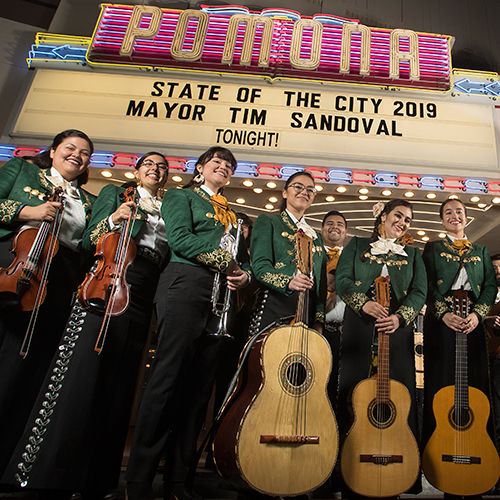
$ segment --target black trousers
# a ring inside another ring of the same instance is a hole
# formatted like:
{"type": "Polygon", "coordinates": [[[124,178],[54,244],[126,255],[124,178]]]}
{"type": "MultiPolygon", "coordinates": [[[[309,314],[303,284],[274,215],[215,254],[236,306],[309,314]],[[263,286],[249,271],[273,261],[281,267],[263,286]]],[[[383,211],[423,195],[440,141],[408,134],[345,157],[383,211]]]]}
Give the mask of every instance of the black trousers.
{"type": "Polygon", "coordinates": [[[214,338],[208,335],[217,331],[218,317],[212,313],[211,296],[214,273],[207,268],[181,263],[170,263],[162,274],[155,298],[158,318],[159,340],[146,389],[141,403],[125,480],[132,482],[152,482],[154,478],[162,453],[166,453],[165,482],[182,482],[196,453],[197,439],[203,423],[212,389],[222,347],[227,340],[214,338]]]}

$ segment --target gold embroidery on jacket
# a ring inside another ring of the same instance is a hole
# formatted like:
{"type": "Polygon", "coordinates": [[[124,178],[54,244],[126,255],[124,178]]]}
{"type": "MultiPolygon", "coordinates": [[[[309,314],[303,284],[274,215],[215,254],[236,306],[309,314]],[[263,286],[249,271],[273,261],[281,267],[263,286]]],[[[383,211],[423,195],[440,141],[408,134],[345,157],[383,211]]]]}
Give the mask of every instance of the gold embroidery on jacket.
{"type": "Polygon", "coordinates": [[[22,203],[17,201],[11,200],[6,200],[0,204],[0,221],[4,223],[10,223],[22,205],[22,203]]]}
{"type": "Polygon", "coordinates": [[[205,252],[198,254],[195,258],[197,261],[219,271],[225,271],[229,265],[232,259],[231,254],[225,250],[221,248],[217,248],[209,252],[205,252]]]}
{"type": "Polygon", "coordinates": [[[108,222],[108,218],[105,218],[98,223],[93,231],[91,232],[90,237],[91,243],[95,246],[96,246],[99,239],[102,236],[110,231],[109,223],[108,222]]]}
{"type": "Polygon", "coordinates": [[[275,262],[274,268],[276,269],[280,269],[287,266],[286,265],[286,264],[281,262],[277,262],[276,264],[275,262]]]}
{"type": "Polygon", "coordinates": [[[261,276],[260,280],[265,283],[273,286],[277,288],[286,289],[286,288],[291,280],[291,277],[287,275],[279,273],[270,273],[268,272],[261,276]]]}
{"type": "Polygon", "coordinates": [[[405,325],[409,325],[417,316],[418,315],[418,311],[411,307],[407,306],[400,306],[396,312],[396,313],[401,315],[405,321],[405,325]]]}
{"type": "Polygon", "coordinates": [[[343,301],[357,313],[361,310],[362,306],[369,300],[365,293],[354,293],[352,294],[345,294],[341,297],[343,301]]]}

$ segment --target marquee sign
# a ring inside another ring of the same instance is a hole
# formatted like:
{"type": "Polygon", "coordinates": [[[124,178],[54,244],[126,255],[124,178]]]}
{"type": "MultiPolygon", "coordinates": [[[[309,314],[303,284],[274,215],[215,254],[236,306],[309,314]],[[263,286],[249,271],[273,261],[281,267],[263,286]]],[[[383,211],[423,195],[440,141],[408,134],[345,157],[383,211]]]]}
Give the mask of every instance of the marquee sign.
{"type": "Polygon", "coordinates": [[[445,91],[451,88],[450,36],[422,33],[401,29],[392,30],[367,27],[356,21],[323,14],[307,17],[290,10],[264,9],[261,13],[250,12],[246,7],[232,6],[181,11],[150,6],[132,6],[104,4],[87,55],[88,64],[122,65],[162,69],[174,69],[261,76],[273,79],[280,78],[376,85],[445,91]]]}

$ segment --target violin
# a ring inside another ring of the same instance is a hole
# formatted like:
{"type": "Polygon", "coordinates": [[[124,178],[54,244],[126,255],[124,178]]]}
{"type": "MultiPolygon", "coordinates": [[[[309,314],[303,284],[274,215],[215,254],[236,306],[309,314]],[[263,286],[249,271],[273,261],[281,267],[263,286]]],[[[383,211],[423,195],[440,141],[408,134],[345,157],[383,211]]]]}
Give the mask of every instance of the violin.
{"type": "MultiPolygon", "coordinates": [[[[96,262],[78,289],[77,297],[84,307],[89,308],[93,313],[104,316],[103,325],[95,349],[98,353],[101,350],[108,324],[111,316],[117,316],[123,314],[129,306],[129,295],[130,287],[125,279],[126,271],[135,258],[137,252],[135,243],[132,238],[132,233],[137,211],[137,205],[131,209],[130,217],[123,222],[120,230],[109,232],[101,237],[96,246],[96,262]]],[[[136,191],[134,187],[129,187],[122,196],[123,203],[136,201],[136,191]]]]}
{"type": "MultiPolygon", "coordinates": [[[[12,251],[15,255],[14,260],[8,268],[0,270],[0,307],[16,308],[21,311],[32,311],[42,304],[46,295],[47,278],[51,262],[58,250],[59,244],[57,238],[62,219],[61,214],[63,210],[58,208],[53,222],[43,221],[38,228],[29,228],[18,233],[14,240],[12,251]]],[[[63,189],[59,186],[46,201],[63,202],[63,189]]]]}

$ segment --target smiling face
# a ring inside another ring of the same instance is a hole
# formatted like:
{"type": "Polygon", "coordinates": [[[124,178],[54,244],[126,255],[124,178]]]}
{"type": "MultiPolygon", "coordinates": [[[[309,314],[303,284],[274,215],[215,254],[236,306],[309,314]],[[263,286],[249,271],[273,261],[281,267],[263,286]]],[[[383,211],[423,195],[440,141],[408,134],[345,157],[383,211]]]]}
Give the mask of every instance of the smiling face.
{"type": "Polygon", "coordinates": [[[346,224],[344,220],[341,216],[337,215],[329,215],[323,225],[321,230],[323,239],[325,245],[329,247],[342,247],[346,236],[346,224]]]}
{"type": "Polygon", "coordinates": [[[168,175],[167,165],[164,158],[159,155],[150,155],[144,159],[140,166],[136,169],[135,174],[138,184],[148,191],[152,196],[156,195],[159,188],[163,187],[167,179],[168,175]]]}
{"type": "Polygon", "coordinates": [[[68,181],[73,181],[82,173],[87,169],[90,161],[91,152],[91,148],[89,144],[85,139],[78,137],[67,137],[54,149],[50,149],[50,157],[52,160],[52,166],[60,173],[62,177],[68,181]]]}
{"type": "Polygon", "coordinates": [[[233,172],[233,168],[230,162],[218,157],[216,152],[214,156],[203,165],[198,164],[196,167],[199,172],[204,176],[204,184],[208,187],[216,194],[220,188],[224,187],[231,177],[233,172]]]}
{"type": "Polygon", "coordinates": [[[282,191],[282,195],[286,202],[286,207],[298,220],[302,217],[304,213],[311,205],[315,196],[315,188],[313,180],[308,175],[300,175],[295,177],[288,187],[282,191]]]}
{"type": "Polygon", "coordinates": [[[408,230],[410,226],[412,218],[412,210],[408,207],[407,207],[401,205],[396,207],[388,214],[383,214],[381,217],[382,222],[384,222],[384,237],[388,239],[396,239],[402,237],[408,230]]]}
{"type": "Polygon", "coordinates": [[[457,238],[463,238],[465,234],[465,228],[467,220],[466,213],[464,206],[460,201],[454,200],[445,205],[443,208],[443,213],[441,221],[448,234],[457,238]]]}

